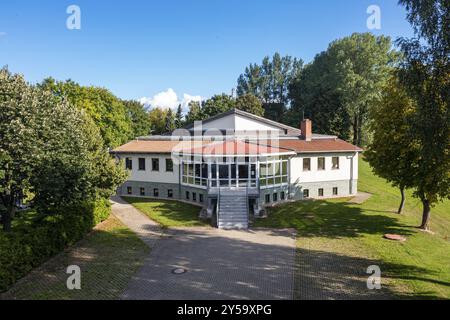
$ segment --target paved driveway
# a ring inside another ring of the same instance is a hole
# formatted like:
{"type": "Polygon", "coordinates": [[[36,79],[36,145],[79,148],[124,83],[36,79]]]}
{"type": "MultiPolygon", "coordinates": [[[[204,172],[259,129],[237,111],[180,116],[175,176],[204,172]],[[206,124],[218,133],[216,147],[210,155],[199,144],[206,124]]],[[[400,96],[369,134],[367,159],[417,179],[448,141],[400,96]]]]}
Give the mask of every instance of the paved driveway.
{"type": "Polygon", "coordinates": [[[155,226],[151,223],[146,223],[139,211],[123,203],[117,203],[112,207],[115,214],[120,211],[118,217],[127,220],[136,221],[132,218],[137,214],[136,219],[144,222],[144,226],[129,225],[132,229],[137,227],[139,231],[138,235],[145,237],[145,229],[149,228],[148,233],[152,240],[152,250],[141,270],[135,275],[122,296],[123,299],[282,299],[293,299],[294,279],[295,244],[295,233],[291,230],[272,230],[262,229],[246,231],[227,231],[204,227],[190,228],[180,228],[167,230],[154,242],[155,226]],[[188,271],[183,274],[175,274],[171,272],[177,268],[183,268],[188,271]]]}
{"type": "Polygon", "coordinates": [[[226,231],[209,228],[184,228],[169,231],[155,246],[143,267],[133,279],[123,295],[123,299],[293,299],[293,266],[295,255],[295,241],[291,233],[287,231],[278,231],[276,235],[270,231],[258,230],[246,232],[238,231],[226,231]],[[176,268],[185,268],[187,272],[179,275],[171,273],[176,268]]]}

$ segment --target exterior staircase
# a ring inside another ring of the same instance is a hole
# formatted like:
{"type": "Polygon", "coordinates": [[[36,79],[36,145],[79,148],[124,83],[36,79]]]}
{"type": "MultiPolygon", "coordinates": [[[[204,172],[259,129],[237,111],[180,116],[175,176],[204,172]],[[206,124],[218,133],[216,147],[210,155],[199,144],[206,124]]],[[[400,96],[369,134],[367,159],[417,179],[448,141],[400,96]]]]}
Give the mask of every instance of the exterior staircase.
{"type": "Polygon", "coordinates": [[[217,224],[218,228],[223,229],[248,229],[248,195],[246,189],[233,189],[221,189],[218,198],[218,207],[217,224]]]}

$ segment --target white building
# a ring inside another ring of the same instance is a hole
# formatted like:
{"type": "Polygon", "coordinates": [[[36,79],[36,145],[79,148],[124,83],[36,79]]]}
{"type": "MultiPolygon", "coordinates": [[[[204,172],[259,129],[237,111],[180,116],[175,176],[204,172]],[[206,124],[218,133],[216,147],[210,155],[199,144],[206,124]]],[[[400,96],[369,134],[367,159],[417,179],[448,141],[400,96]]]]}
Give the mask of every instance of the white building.
{"type": "Polygon", "coordinates": [[[119,195],[129,196],[176,199],[195,203],[204,207],[208,216],[212,216],[220,227],[248,227],[248,214],[260,215],[265,206],[291,200],[301,200],[307,198],[318,198],[344,197],[357,194],[358,166],[358,155],[361,149],[334,136],[313,134],[311,120],[304,120],[295,128],[235,109],[175,131],[172,135],[141,137],[126,144],[112,151],[119,159],[123,159],[130,172],[129,178],[118,190],[119,195]]]}

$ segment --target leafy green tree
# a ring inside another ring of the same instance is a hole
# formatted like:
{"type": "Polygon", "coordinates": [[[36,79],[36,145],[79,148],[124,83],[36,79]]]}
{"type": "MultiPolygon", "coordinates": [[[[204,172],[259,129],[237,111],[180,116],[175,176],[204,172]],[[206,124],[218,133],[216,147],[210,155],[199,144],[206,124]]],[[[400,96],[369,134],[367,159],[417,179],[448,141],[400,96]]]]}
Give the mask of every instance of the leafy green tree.
{"type": "Polygon", "coordinates": [[[289,104],[288,89],[293,79],[297,78],[302,71],[303,61],[299,59],[289,56],[281,57],[280,53],[275,53],[272,59],[267,56],[264,58],[261,65],[255,64],[251,64],[246,68],[244,73],[240,75],[238,79],[237,92],[238,96],[242,96],[246,94],[252,94],[262,101],[265,111],[265,116],[276,121],[280,121],[286,111],[289,104]]]}
{"type": "Polygon", "coordinates": [[[251,94],[244,94],[246,95],[239,96],[236,100],[235,107],[238,109],[260,116],[264,116],[264,109],[261,102],[258,98],[251,94]]]}
{"type": "Polygon", "coordinates": [[[172,110],[170,109],[168,109],[166,113],[165,122],[165,133],[172,133],[176,128],[176,121],[175,116],[172,110]]]}
{"type": "Polygon", "coordinates": [[[151,125],[151,133],[155,135],[157,135],[162,134],[166,132],[166,126],[167,110],[165,110],[159,107],[154,107],[149,113],[149,117],[151,125]]]}
{"type": "Polygon", "coordinates": [[[395,75],[387,84],[383,92],[383,96],[379,104],[375,108],[371,109],[371,117],[370,127],[375,137],[364,153],[365,157],[368,161],[376,174],[381,177],[392,183],[392,185],[400,189],[401,197],[401,202],[398,211],[399,215],[402,211],[405,203],[405,189],[413,187],[413,173],[416,169],[419,157],[418,150],[418,141],[413,138],[411,134],[414,129],[411,125],[411,118],[415,111],[415,103],[407,94],[395,75]]]}
{"type": "Polygon", "coordinates": [[[181,104],[180,104],[177,109],[175,117],[175,124],[176,128],[180,128],[183,127],[184,124],[183,119],[183,113],[181,104]]]}
{"type": "Polygon", "coordinates": [[[292,84],[289,95],[292,99],[292,108],[297,115],[296,120],[304,113],[314,121],[316,128],[325,133],[337,133],[344,138],[351,137],[353,144],[362,145],[370,141],[369,131],[367,125],[369,111],[372,106],[376,105],[381,96],[382,89],[389,77],[390,73],[398,58],[398,54],[393,50],[390,38],[383,36],[376,37],[370,33],[355,33],[350,36],[332,42],[326,51],[318,54],[310,65],[306,66],[304,71],[292,84]]]}
{"type": "Polygon", "coordinates": [[[204,118],[203,114],[202,113],[202,109],[199,101],[191,101],[188,106],[189,108],[189,110],[186,116],[186,123],[189,124],[193,123],[196,121],[203,120],[204,118]]]}
{"type": "Polygon", "coordinates": [[[130,119],[131,123],[132,134],[131,138],[148,135],[150,134],[151,126],[150,120],[144,106],[140,102],[133,100],[123,100],[122,103],[124,104],[128,119],[130,119]]]}
{"type": "Polygon", "coordinates": [[[421,229],[428,230],[431,207],[441,200],[450,198],[450,114],[449,110],[450,94],[450,41],[449,30],[450,2],[441,0],[400,0],[400,4],[404,5],[408,11],[407,18],[415,30],[416,38],[410,39],[399,39],[398,43],[401,47],[404,58],[401,65],[400,78],[408,93],[416,103],[416,110],[411,119],[412,127],[412,137],[419,142],[419,159],[417,167],[411,174],[413,175],[415,194],[422,202],[423,210],[421,229]]]}
{"type": "Polygon", "coordinates": [[[203,101],[201,110],[202,118],[207,118],[212,117],[218,114],[223,113],[235,108],[235,99],[229,95],[223,93],[220,95],[215,95],[208,99],[203,101]]]}
{"type": "Polygon", "coordinates": [[[22,76],[10,74],[5,68],[0,73],[0,200],[6,211],[2,213],[3,230],[10,231],[17,203],[25,192],[29,191],[35,195],[34,200],[41,214],[50,214],[54,208],[100,197],[109,197],[117,185],[125,179],[125,173],[110,157],[104,145],[98,130],[86,112],[70,105],[67,101],[41,88],[28,86],[22,76]]]}
{"type": "Polygon", "coordinates": [[[50,90],[55,96],[67,98],[69,102],[77,107],[81,110],[85,110],[99,128],[102,136],[106,145],[112,148],[127,142],[134,135],[132,121],[129,117],[129,114],[123,102],[106,89],[95,87],[84,87],[70,80],[63,82],[48,78],[43,81],[39,86],[40,88],[50,90]]]}

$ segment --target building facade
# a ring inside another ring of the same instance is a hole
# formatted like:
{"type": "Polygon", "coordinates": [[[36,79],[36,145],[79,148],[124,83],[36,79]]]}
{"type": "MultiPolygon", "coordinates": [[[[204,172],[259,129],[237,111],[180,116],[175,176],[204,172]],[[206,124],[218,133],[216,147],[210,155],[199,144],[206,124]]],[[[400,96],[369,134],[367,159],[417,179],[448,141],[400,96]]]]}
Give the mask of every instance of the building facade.
{"type": "Polygon", "coordinates": [[[118,190],[118,194],[125,196],[176,199],[193,203],[203,207],[207,216],[214,216],[219,227],[248,227],[248,214],[260,215],[266,207],[282,202],[312,198],[316,199],[349,196],[357,193],[358,170],[358,156],[361,149],[333,136],[313,134],[311,121],[305,120],[300,123],[299,128],[291,127],[235,109],[231,111],[177,130],[170,135],[142,137],[136,139],[112,151],[117,158],[123,161],[130,174],[128,179],[118,190]]]}

